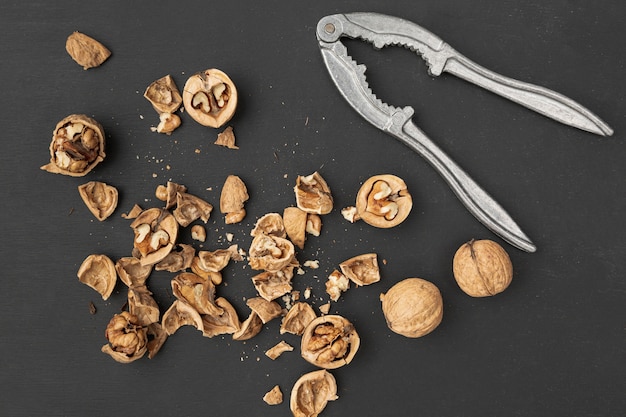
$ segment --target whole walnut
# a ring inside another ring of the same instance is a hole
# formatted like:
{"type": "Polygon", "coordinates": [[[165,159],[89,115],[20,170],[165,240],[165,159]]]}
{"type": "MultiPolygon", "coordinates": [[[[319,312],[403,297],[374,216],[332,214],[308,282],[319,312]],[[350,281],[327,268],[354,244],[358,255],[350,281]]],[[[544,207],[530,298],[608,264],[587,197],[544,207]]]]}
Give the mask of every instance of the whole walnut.
{"type": "Polygon", "coordinates": [[[380,295],[383,313],[389,328],[396,333],[411,338],[421,337],[433,331],[441,323],[443,316],[443,302],[441,294],[437,286],[426,280],[419,278],[407,278],[397,283],[389,289],[387,293],[380,295]]]}
{"type": "Polygon", "coordinates": [[[512,264],[508,254],[498,243],[490,240],[471,240],[460,247],[454,255],[453,264],[453,274],[460,288],[469,295],[475,297],[481,297],[492,296],[505,290],[511,284],[513,273],[512,264]]]}

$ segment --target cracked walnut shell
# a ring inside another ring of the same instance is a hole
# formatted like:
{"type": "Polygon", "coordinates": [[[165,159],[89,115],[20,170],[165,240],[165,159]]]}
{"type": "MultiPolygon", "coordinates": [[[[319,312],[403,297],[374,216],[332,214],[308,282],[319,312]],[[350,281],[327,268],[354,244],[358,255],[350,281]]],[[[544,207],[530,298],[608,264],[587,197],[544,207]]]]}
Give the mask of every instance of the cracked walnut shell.
{"type": "Polygon", "coordinates": [[[358,286],[369,285],[374,283],[380,281],[380,273],[377,258],[377,254],[373,253],[367,253],[369,254],[358,255],[343,262],[339,265],[343,274],[358,286]]]}
{"type": "Polygon", "coordinates": [[[99,254],[91,254],[82,263],[77,274],[80,281],[89,286],[101,294],[103,300],[107,300],[110,296],[116,284],[117,278],[116,269],[112,260],[105,255],[99,254]]]}
{"type": "Polygon", "coordinates": [[[389,174],[373,176],[364,182],[358,192],[356,200],[356,209],[358,218],[373,226],[381,228],[388,228],[396,226],[405,220],[408,216],[412,207],[412,198],[408,191],[405,183],[401,178],[389,174]]]}
{"type": "Polygon", "coordinates": [[[102,352],[109,354],[112,358],[121,363],[127,363],[132,362],[143,357],[147,350],[148,339],[147,328],[139,323],[137,317],[126,311],[115,315],[110,321],[105,330],[105,335],[109,343],[102,347],[102,352]]]}
{"type": "Polygon", "coordinates": [[[75,30],[66,40],[66,50],[72,59],[77,63],[82,66],[84,70],[100,66],[103,63],[110,57],[111,53],[103,44],[91,37],[75,30]]]}
{"type": "Polygon", "coordinates": [[[151,83],[146,89],[143,96],[150,102],[155,110],[160,114],[170,114],[176,112],[182,103],[182,98],[176,85],[171,75],[167,75],[151,83]]]}
{"type": "Polygon", "coordinates": [[[50,162],[40,168],[46,171],[76,177],[84,176],[105,158],[105,135],[103,127],[94,119],[83,114],[71,114],[58,122],[53,132],[53,136],[50,145],[50,162]]]}
{"type": "Polygon", "coordinates": [[[244,203],[250,198],[245,184],[241,179],[241,178],[235,175],[229,175],[226,179],[221,191],[220,200],[220,209],[221,213],[225,214],[225,224],[231,224],[238,223],[242,221],[246,214],[244,203]]]}
{"type": "Polygon", "coordinates": [[[223,72],[217,69],[209,69],[194,74],[187,80],[183,90],[183,103],[186,111],[195,121],[205,126],[216,128],[220,127],[229,121],[233,116],[237,107],[238,97],[237,90],[232,80],[223,72]]]}
{"type": "Polygon", "coordinates": [[[513,269],[509,254],[497,243],[490,240],[471,240],[460,247],[455,254],[453,261],[453,274],[460,288],[467,294],[474,297],[483,297],[495,295],[505,290],[512,283],[513,269]]]}
{"type": "Polygon", "coordinates": [[[99,221],[103,221],[111,215],[116,209],[118,202],[118,190],[114,187],[103,182],[95,181],[91,181],[79,186],[78,187],[79,194],[90,211],[99,221]]]}
{"type": "Polygon", "coordinates": [[[411,338],[421,337],[433,331],[442,321],[443,313],[443,301],[440,291],[432,282],[419,278],[407,278],[397,283],[389,289],[387,293],[380,295],[383,313],[389,328],[396,333],[411,338]]]}
{"type": "Polygon", "coordinates": [[[271,272],[277,272],[295,263],[295,249],[292,243],[287,239],[274,236],[261,234],[255,237],[252,242],[249,251],[249,264],[253,270],[263,270],[271,272]]]}
{"type": "Polygon", "coordinates": [[[321,370],[313,371],[303,375],[297,380],[292,389],[290,399],[290,408],[294,417],[317,417],[324,409],[329,401],[337,400],[337,386],[336,381],[333,375],[324,369],[321,370]]]}
{"type": "Polygon", "coordinates": [[[317,171],[307,176],[297,176],[294,189],[297,207],[308,213],[319,214],[327,214],[331,212],[333,207],[333,199],[330,188],[322,176],[317,171]]]}
{"type": "Polygon", "coordinates": [[[178,224],[175,218],[169,211],[158,208],[152,208],[143,211],[138,217],[134,219],[130,226],[134,231],[134,248],[142,265],[153,265],[164,259],[171,251],[175,244],[178,232],[178,224]]]}
{"type": "Polygon", "coordinates": [[[337,315],[325,315],[312,320],[304,330],[301,341],[301,356],[310,363],[316,366],[327,369],[334,369],[345,365],[351,362],[355,355],[360,345],[360,338],[354,327],[348,320],[341,316],[337,315]]]}

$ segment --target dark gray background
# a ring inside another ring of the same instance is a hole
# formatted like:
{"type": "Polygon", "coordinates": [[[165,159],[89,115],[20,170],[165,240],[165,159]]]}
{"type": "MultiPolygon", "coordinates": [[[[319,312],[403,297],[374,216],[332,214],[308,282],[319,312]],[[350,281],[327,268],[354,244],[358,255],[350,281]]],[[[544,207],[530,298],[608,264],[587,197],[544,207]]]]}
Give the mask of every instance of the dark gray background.
{"type": "MultiPolygon", "coordinates": [[[[258,337],[242,344],[227,337],[205,338],[193,328],[184,328],[169,339],[158,356],[122,366],[100,352],[108,320],[123,307],[126,295],[122,283],[107,302],[75,277],[80,263],[90,253],[105,253],[114,259],[131,254],[132,232],[120,215],[137,203],[146,208],[161,205],[153,196],[155,187],[172,179],[217,206],[221,184],[229,173],[241,176],[252,194],[244,223],[226,226],[217,208],[209,222],[205,250],[226,247],[225,232],[247,251],[250,229],[260,215],[292,205],[294,176],[319,170],[331,186],[336,204],[319,238],[310,238],[299,260],[319,259],[321,268],[294,279],[297,289],[313,286],[315,307],[327,301],[322,282],[341,260],[373,250],[384,260],[381,283],[347,292],[331,310],[352,320],[361,335],[362,347],[351,364],[335,371],[340,399],[328,405],[323,416],[618,416],[626,409],[625,357],[626,241],[624,234],[626,139],[624,53],[626,3],[619,1],[363,1],[133,2],[29,1],[3,1],[0,7],[1,150],[0,155],[3,224],[0,305],[0,414],[8,416],[212,415],[289,416],[288,397],[294,380],[314,368],[293,351],[272,362],[263,352],[283,338],[297,347],[298,338],[278,334],[279,320],[269,323],[258,337]],[[405,49],[372,50],[371,46],[349,41],[351,55],[368,66],[368,81],[379,97],[391,104],[414,106],[416,123],[505,207],[539,248],[531,255],[503,244],[514,262],[515,278],[507,291],[490,299],[474,299],[461,292],[452,278],[451,261],[457,247],[473,237],[500,241],[467,212],[434,170],[417,155],[361,119],[338,94],[325,71],[315,39],[315,24],[324,14],[369,10],[400,16],[419,23],[480,64],[514,78],[552,88],[590,108],[616,129],[613,137],[603,138],[562,125],[453,77],[429,78],[422,60],[405,49]],[[213,146],[218,130],[202,127],[183,114],[183,126],[170,137],[150,132],[159,119],[142,94],[151,81],[171,73],[180,89],[189,75],[213,66],[229,73],[240,91],[240,106],[233,120],[239,151],[213,146]],[[85,178],[70,178],[38,170],[47,161],[51,132],[59,119],[76,112],[91,115],[102,123],[108,136],[107,159],[85,178]],[[415,276],[428,279],[442,289],[445,319],[434,332],[420,339],[406,339],[391,332],[385,324],[377,297],[400,279],[415,276]],[[344,221],[338,210],[353,203],[358,187],[367,177],[389,172],[405,178],[415,202],[411,217],[400,226],[386,231],[344,221]],[[77,29],[107,44],[114,54],[102,67],[84,72],[64,51],[65,38],[77,29]],[[81,201],[75,187],[92,179],[115,185],[121,191],[118,209],[110,219],[98,223],[81,201]],[[282,406],[268,407],[260,397],[278,383],[287,397],[282,406]],[[98,309],[90,316],[89,302],[98,309]]],[[[243,320],[248,314],[243,298],[254,296],[250,267],[231,263],[218,293],[231,299],[243,320]]],[[[164,311],[171,303],[170,273],[154,274],[148,283],[164,311]]]]}

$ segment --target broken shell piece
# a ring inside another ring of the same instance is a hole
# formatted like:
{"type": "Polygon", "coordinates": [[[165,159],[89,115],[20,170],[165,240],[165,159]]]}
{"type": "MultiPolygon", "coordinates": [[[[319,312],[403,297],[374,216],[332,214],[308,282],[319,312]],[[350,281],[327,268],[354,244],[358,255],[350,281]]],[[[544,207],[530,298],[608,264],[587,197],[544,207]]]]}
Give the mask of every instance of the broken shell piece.
{"type": "Polygon", "coordinates": [[[179,193],[186,193],[188,187],[169,181],[168,181],[166,185],[160,185],[156,187],[155,195],[158,199],[165,202],[165,209],[169,209],[173,207],[177,204],[177,197],[179,193]]]}
{"type": "Polygon", "coordinates": [[[263,396],[263,401],[267,403],[269,405],[277,405],[282,403],[283,401],[283,394],[278,385],[275,385],[274,387],[263,396]]]}
{"type": "Polygon", "coordinates": [[[356,207],[359,217],[367,223],[373,226],[383,228],[389,228],[397,225],[403,222],[408,216],[412,207],[412,198],[408,191],[406,184],[401,178],[389,174],[373,176],[364,182],[358,192],[356,200],[356,207]]]}
{"type": "Polygon", "coordinates": [[[333,207],[333,198],[329,186],[320,174],[317,171],[307,176],[297,176],[294,189],[297,207],[308,213],[321,214],[329,214],[333,207]]]}
{"type": "Polygon", "coordinates": [[[340,268],[344,275],[352,281],[358,286],[368,285],[380,281],[380,273],[377,258],[377,254],[373,253],[369,253],[367,254],[359,255],[345,261],[340,264],[340,268]]]}
{"type": "Polygon", "coordinates": [[[249,308],[256,313],[264,324],[282,315],[282,308],[277,302],[273,301],[268,301],[261,297],[255,297],[247,300],[246,303],[249,308]]]}
{"type": "Polygon", "coordinates": [[[295,260],[295,249],[293,245],[289,240],[279,237],[264,235],[257,235],[252,242],[249,251],[249,263],[252,269],[259,270],[264,270],[272,272],[278,271],[292,264],[297,263],[295,260]]]}
{"type": "Polygon", "coordinates": [[[229,301],[222,297],[218,297],[215,301],[215,304],[223,310],[223,313],[219,315],[214,314],[210,315],[206,314],[201,316],[203,323],[203,335],[206,337],[212,337],[223,334],[233,334],[237,332],[241,329],[241,324],[234,308],[229,301]]]}
{"type": "Polygon", "coordinates": [[[207,70],[194,74],[187,80],[183,90],[183,103],[186,111],[195,121],[203,125],[216,128],[220,127],[229,121],[235,113],[238,100],[237,90],[232,80],[223,72],[217,69],[207,69],[207,70]]]}
{"type": "Polygon", "coordinates": [[[168,336],[166,331],[163,328],[160,323],[153,323],[147,326],[148,344],[147,342],[148,358],[151,359],[157,354],[165,342],[168,336]]]}
{"type": "Polygon", "coordinates": [[[183,271],[191,267],[195,253],[195,248],[190,245],[181,243],[177,246],[181,249],[176,251],[173,250],[161,261],[154,265],[154,269],[158,271],[166,271],[175,273],[178,272],[183,271]]]}
{"type": "Polygon", "coordinates": [[[220,211],[227,216],[225,216],[226,224],[232,224],[241,222],[246,215],[244,204],[249,198],[249,197],[245,183],[237,175],[229,175],[226,179],[221,191],[220,200],[220,211]]]}
{"type": "Polygon", "coordinates": [[[128,308],[130,313],[137,317],[137,322],[143,326],[147,326],[153,323],[157,323],[159,321],[160,313],[158,305],[152,296],[152,294],[145,285],[141,286],[135,286],[128,289],[128,308]]]}
{"type": "Polygon", "coordinates": [[[331,300],[336,302],[340,298],[341,294],[349,289],[349,279],[343,274],[339,271],[335,269],[329,276],[325,284],[326,289],[326,293],[329,295],[331,300]]]}
{"type": "Polygon", "coordinates": [[[305,231],[310,234],[317,237],[321,234],[322,223],[321,218],[319,215],[311,213],[307,213],[307,217],[305,231]]]}
{"type": "Polygon", "coordinates": [[[122,212],[121,217],[125,219],[133,219],[137,217],[143,210],[138,204],[134,204],[134,205],[128,213],[123,213],[122,212]]]}
{"type": "Polygon", "coordinates": [[[152,105],[159,114],[166,113],[172,113],[176,112],[182,103],[182,98],[176,85],[171,75],[167,75],[151,83],[144,92],[144,96],[152,105]]]}
{"type": "Polygon", "coordinates": [[[191,271],[204,279],[211,281],[214,285],[218,285],[222,283],[223,278],[220,272],[216,272],[205,268],[202,264],[202,262],[198,256],[195,256],[192,261],[191,266],[191,271]]]}
{"type": "Polygon", "coordinates": [[[269,301],[276,299],[288,293],[292,290],[291,280],[293,276],[293,267],[274,272],[263,272],[252,277],[252,281],[256,289],[260,296],[269,301]]]}
{"type": "Polygon", "coordinates": [[[306,237],[305,233],[307,225],[307,213],[297,207],[288,207],[284,209],[283,216],[283,221],[287,235],[294,245],[303,250],[306,237]]]}
{"type": "Polygon", "coordinates": [[[329,313],[331,305],[330,302],[328,302],[318,307],[320,312],[325,315],[329,313]]]}
{"type": "Polygon", "coordinates": [[[351,362],[355,355],[359,347],[360,339],[354,327],[348,320],[341,316],[337,315],[324,315],[310,322],[304,331],[301,341],[301,354],[303,358],[312,364],[327,369],[334,369],[345,365],[351,362]]]}
{"type": "Polygon", "coordinates": [[[138,322],[137,317],[126,311],[121,313],[114,315],[108,324],[105,331],[105,336],[109,343],[102,347],[102,352],[109,354],[112,358],[121,363],[129,363],[141,358],[146,353],[148,339],[147,332],[147,328],[138,322]]]}
{"type": "Polygon", "coordinates": [[[200,269],[204,271],[219,272],[225,268],[233,256],[236,252],[232,248],[226,249],[220,249],[213,251],[198,251],[198,265],[200,269]]]}
{"type": "Polygon", "coordinates": [[[196,310],[200,314],[204,314],[219,315],[223,313],[223,310],[215,304],[215,286],[211,281],[203,278],[193,273],[187,272],[183,272],[174,277],[171,282],[172,290],[177,299],[184,301],[196,310]]]}
{"type": "Polygon", "coordinates": [[[286,342],[285,341],[281,341],[274,346],[266,351],[265,354],[268,357],[273,360],[277,359],[282,353],[289,351],[293,351],[294,348],[286,342]]]}
{"type": "Polygon", "coordinates": [[[82,263],[77,273],[79,281],[89,286],[101,294],[103,300],[107,300],[110,296],[115,286],[117,280],[117,276],[114,263],[110,258],[102,254],[91,254],[82,263]]]}
{"type": "Polygon", "coordinates": [[[261,319],[256,312],[252,311],[249,316],[241,325],[241,328],[236,332],[232,336],[233,340],[243,341],[251,338],[257,335],[262,329],[263,323],[261,319]]]}
{"type": "Polygon", "coordinates": [[[251,232],[251,236],[256,237],[259,235],[270,235],[283,238],[287,237],[284,222],[282,216],[278,213],[267,213],[261,217],[256,221],[255,226],[251,232]]]}
{"type": "Polygon", "coordinates": [[[142,265],[138,258],[130,257],[124,257],[119,259],[115,264],[115,268],[122,282],[129,287],[139,286],[143,286],[150,275],[152,271],[152,265],[142,265]]]}
{"type": "Polygon", "coordinates": [[[192,239],[197,240],[195,241],[205,242],[206,238],[206,229],[201,225],[193,225],[191,229],[191,235],[192,239]]]}
{"type": "Polygon", "coordinates": [[[297,380],[292,389],[290,399],[290,409],[294,417],[317,417],[324,409],[329,401],[337,400],[337,386],[336,381],[333,375],[324,369],[321,370],[313,371],[303,375],[297,380]]]}
{"type": "Polygon", "coordinates": [[[66,50],[72,59],[77,63],[82,66],[84,70],[100,66],[110,57],[111,53],[103,44],[91,37],[75,30],[66,40],[66,50]]]}
{"type": "Polygon", "coordinates": [[[105,136],[104,129],[95,119],[83,114],[72,114],[61,120],[55,127],[50,145],[50,162],[40,168],[46,171],[76,177],[84,176],[105,159],[105,136]]]}
{"type": "Polygon", "coordinates": [[[102,221],[109,217],[116,209],[118,202],[118,190],[114,187],[105,183],[97,181],[91,181],[77,187],[81,197],[84,202],[93,215],[100,221],[102,221]]]}
{"type": "Polygon", "coordinates": [[[202,220],[206,224],[214,207],[211,204],[196,196],[185,192],[177,192],[176,204],[177,206],[172,213],[177,222],[182,226],[185,227],[194,221],[198,219],[202,220]]]}
{"type": "Polygon", "coordinates": [[[308,303],[302,302],[296,302],[283,318],[281,323],[280,332],[281,334],[288,333],[294,334],[299,336],[302,335],[305,329],[317,316],[312,308],[308,303]]]}
{"type": "Polygon", "coordinates": [[[132,222],[130,226],[134,231],[135,236],[134,241],[134,247],[138,253],[138,257],[142,265],[152,265],[157,263],[166,257],[171,251],[175,244],[178,232],[178,224],[173,215],[164,209],[156,208],[152,208],[144,211],[132,222]]]}
{"type": "Polygon", "coordinates": [[[226,147],[230,149],[239,149],[239,147],[235,145],[235,137],[232,126],[228,126],[223,132],[219,133],[216,140],[214,144],[226,147]]]}
{"type": "Polygon", "coordinates": [[[171,113],[162,113],[158,116],[160,121],[156,128],[156,132],[160,133],[164,133],[169,135],[176,129],[181,125],[181,120],[179,116],[175,114],[171,113]]]}
{"type": "Polygon", "coordinates": [[[163,315],[161,325],[168,335],[172,335],[181,327],[185,325],[189,325],[194,327],[200,331],[203,331],[203,323],[200,315],[197,310],[184,301],[177,299],[172,304],[168,310],[163,315]]]}

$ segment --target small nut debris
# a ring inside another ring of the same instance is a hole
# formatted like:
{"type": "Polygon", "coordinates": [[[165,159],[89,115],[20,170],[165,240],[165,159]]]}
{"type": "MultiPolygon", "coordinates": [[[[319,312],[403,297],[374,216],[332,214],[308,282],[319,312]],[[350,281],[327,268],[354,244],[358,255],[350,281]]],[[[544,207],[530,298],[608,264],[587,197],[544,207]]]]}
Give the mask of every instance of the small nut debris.
{"type": "Polygon", "coordinates": [[[495,295],[505,290],[511,284],[513,273],[512,263],[508,254],[498,243],[490,240],[471,240],[460,247],[455,254],[453,261],[453,274],[460,288],[467,294],[474,297],[483,297],[495,295]]]}
{"type": "Polygon", "coordinates": [[[277,359],[282,353],[289,351],[293,351],[293,347],[283,340],[278,343],[274,346],[266,351],[265,354],[268,357],[273,360],[277,359]]]}
{"type": "Polygon", "coordinates": [[[116,209],[118,202],[118,190],[114,187],[105,183],[97,181],[92,181],[78,186],[79,194],[86,205],[91,212],[99,221],[103,221],[111,215],[116,209]]]}
{"type": "Polygon", "coordinates": [[[310,363],[316,366],[327,369],[334,369],[350,363],[354,357],[360,345],[360,339],[354,327],[348,320],[341,316],[337,315],[325,315],[312,320],[305,329],[301,341],[301,356],[310,363]]]}
{"type": "Polygon", "coordinates": [[[121,363],[129,363],[141,358],[146,353],[148,340],[147,332],[147,328],[138,323],[137,317],[126,311],[115,315],[110,321],[106,328],[105,335],[109,343],[102,347],[102,352],[109,354],[112,358],[121,363]]]}
{"type": "Polygon", "coordinates": [[[101,294],[103,300],[107,300],[110,296],[116,284],[117,276],[115,266],[113,262],[108,256],[101,254],[91,254],[82,263],[77,273],[79,281],[89,286],[101,294]]]}
{"type": "Polygon", "coordinates": [[[234,132],[232,126],[228,126],[223,132],[219,133],[216,140],[213,144],[233,149],[239,149],[239,147],[235,145],[235,137],[234,132]]]}
{"type": "Polygon", "coordinates": [[[182,103],[182,98],[178,89],[171,75],[167,75],[150,84],[146,89],[143,96],[151,103],[157,113],[162,114],[171,114],[177,111],[182,103]]]}
{"type": "Polygon", "coordinates": [[[344,275],[352,281],[358,286],[368,285],[380,281],[380,273],[377,258],[377,254],[373,253],[369,253],[367,254],[359,255],[345,261],[340,264],[340,268],[344,275]]]}
{"type": "Polygon", "coordinates": [[[159,117],[160,121],[156,128],[156,132],[160,133],[164,133],[169,135],[176,129],[181,125],[181,120],[179,116],[175,114],[171,113],[161,113],[159,117]]]}
{"type": "Polygon", "coordinates": [[[294,417],[317,417],[324,409],[329,401],[337,400],[337,386],[336,381],[333,375],[324,369],[319,370],[310,372],[302,376],[297,380],[292,389],[290,399],[290,409],[294,417]]]}
{"type": "Polygon", "coordinates": [[[244,204],[249,198],[248,192],[244,182],[237,175],[229,175],[226,179],[221,191],[220,200],[220,209],[221,213],[225,214],[225,224],[231,224],[238,223],[242,221],[246,214],[244,204]]]}
{"type": "Polygon", "coordinates": [[[311,213],[307,213],[306,227],[305,232],[317,237],[321,234],[322,223],[321,218],[319,215],[311,213]]]}
{"type": "Polygon", "coordinates": [[[335,302],[340,298],[341,294],[349,289],[349,279],[343,274],[339,270],[335,270],[329,275],[325,285],[326,289],[326,293],[329,295],[331,300],[335,302]]]}
{"type": "Polygon", "coordinates": [[[377,175],[366,180],[359,190],[356,199],[356,206],[358,218],[375,227],[386,228],[394,227],[404,221],[408,216],[412,207],[412,199],[403,180],[397,176],[387,174],[383,175],[377,175]]]}
{"type": "Polygon", "coordinates": [[[203,125],[215,128],[220,127],[229,121],[235,113],[238,99],[237,90],[232,80],[223,72],[217,69],[209,69],[192,75],[187,81],[183,89],[183,103],[186,111],[194,120],[203,125]]]}
{"type": "Polygon", "coordinates": [[[283,401],[283,394],[278,385],[275,385],[271,390],[264,395],[263,400],[265,402],[269,405],[277,405],[282,403],[283,401]]]}
{"type": "Polygon", "coordinates": [[[284,209],[282,217],[287,235],[294,245],[301,249],[305,248],[304,247],[306,237],[307,213],[297,207],[288,207],[284,209]]]}
{"type": "Polygon", "coordinates": [[[297,176],[294,189],[297,207],[308,213],[319,214],[329,214],[333,207],[333,198],[329,186],[320,174],[317,171],[307,176],[297,176]]]}
{"type": "Polygon", "coordinates": [[[201,225],[193,225],[191,229],[191,235],[192,239],[202,242],[205,242],[206,238],[206,229],[201,225]]]}
{"type": "Polygon", "coordinates": [[[84,176],[105,158],[105,136],[103,127],[94,119],[83,114],[72,114],[58,122],[53,132],[53,136],[50,145],[50,162],[40,168],[46,171],[76,177],[84,176]]]}
{"type": "Polygon", "coordinates": [[[342,216],[351,223],[355,223],[356,221],[360,220],[360,216],[358,214],[357,208],[353,206],[348,206],[350,207],[343,208],[341,211],[342,216]]]}
{"type": "Polygon", "coordinates": [[[407,278],[397,283],[389,289],[387,293],[380,295],[383,313],[389,328],[396,333],[411,338],[421,337],[433,331],[441,323],[443,315],[443,301],[439,289],[432,283],[420,278],[407,278]]]}
{"type": "Polygon", "coordinates": [[[66,51],[75,62],[82,66],[84,70],[100,66],[103,63],[110,57],[111,53],[102,43],[82,33],[75,31],[66,39],[66,51]]]}

